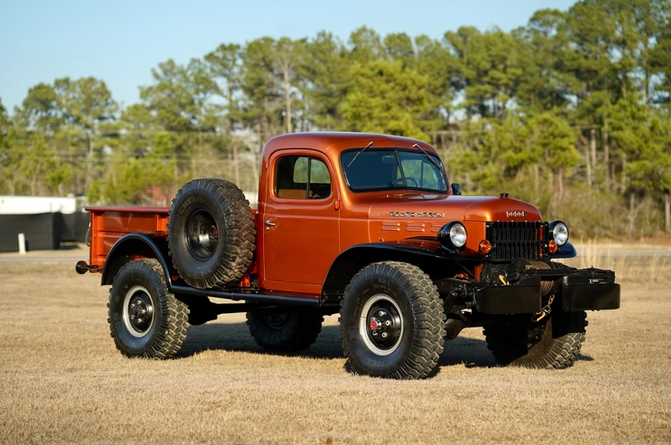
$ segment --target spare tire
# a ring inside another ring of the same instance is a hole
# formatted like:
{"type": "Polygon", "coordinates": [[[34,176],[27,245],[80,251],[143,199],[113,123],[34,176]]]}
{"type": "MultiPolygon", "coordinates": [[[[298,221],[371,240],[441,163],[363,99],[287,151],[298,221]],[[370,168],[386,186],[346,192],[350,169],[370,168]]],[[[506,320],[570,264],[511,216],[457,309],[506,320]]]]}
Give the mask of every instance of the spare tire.
{"type": "Polygon", "coordinates": [[[173,201],[169,215],[168,232],[168,247],[172,261],[181,278],[191,286],[202,289],[219,286],[237,285],[250,266],[255,248],[255,226],[251,209],[241,190],[231,182],[219,179],[206,178],[193,180],[184,185],[178,192],[173,201]]]}

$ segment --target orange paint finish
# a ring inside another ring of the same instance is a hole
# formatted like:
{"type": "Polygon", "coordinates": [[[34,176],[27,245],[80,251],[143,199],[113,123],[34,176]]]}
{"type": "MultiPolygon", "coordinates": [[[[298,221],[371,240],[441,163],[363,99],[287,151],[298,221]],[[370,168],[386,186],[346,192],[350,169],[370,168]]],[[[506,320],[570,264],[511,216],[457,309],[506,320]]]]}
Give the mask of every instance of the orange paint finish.
{"type": "Polygon", "coordinates": [[[433,148],[422,142],[400,137],[354,133],[304,133],[280,136],[269,141],[263,149],[259,193],[259,213],[262,217],[258,227],[257,248],[260,287],[272,290],[311,293],[317,298],[321,292],[321,286],[333,262],[342,250],[354,245],[379,240],[372,238],[369,222],[369,205],[360,202],[347,187],[341,173],[340,154],[343,150],[365,147],[372,140],[375,147],[392,147],[414,149],[411,145],[418,143],[428,152],[436,153],[433,148]],[[286,155],[311,157],[323,162],[327,167],[331,183],[331,195],[322,199],[287,199],[277,196],[274,190],[277,161],[286,155]]]}
{"type": "Polygon", "coordinates": [[[334,171],[330,159],[322,153],[312,150],[295,148],[290,150],[277,150],[266,157],[265,153],[260,183],[260,194],[265,198],[259,200],[259,215],[263,217],[257,220],[257,250],[259,269],[259,285],[265,289],[313,294],[315,298],[319,297],[323,281],[333,261],[340,251],[340,219],[336,204],[339,200],[339,190],[332,186],[330,196],[318,199],[292,199],[278,196],[273,186],[276,182],[276,162],[285,155],[310,157],[324,162],[332,178],[334,171]]]}
{"type": "Polygon", "coordinates": [[[463,221],[462,223],[466,229],[468,237],[462,253],[466,256],[475,256],[480,254],[480,241],[486,238],[486,224],[483,222],[477,221],[463,221]]]}
{"type": "Polygon", "coordinates": [[[96,267],[102,267],[109,252],[118,239],[129,233],[163,234],[167,234],[167,228],[169,208],[163,207],[86,207],[87,211],[91,212],[91,240],[89,264],[96,267]]]}
{"type": "MultiPolygon", "coordinates": [[[[264,147],[261,158],[258,210],[253,210],[257,231],[257,243],[254,262],[249,274],[257,274],[259,287],[267,291],[308,294],[318,299],[325,278],[336,257],[344,250],[357,244],[399,241],[415,237],[436,237],[442,226],[451,221],[461,221],[469,236],[462,255],[470,256],[479,255],[480,242],[485,238],[487,221],[541,221],[540,212],[532,205],[506,197],[454,196],[449,187],[446,193],[430,193],[412,190],[399,190],[356,192],[349,188],[343,176],[340,155],[344,150],[364,148],[372,142],[372,149],[395,148],[422,152],[414,146],[418,145],[427,153],[437,154],[436,150],[425,142],[402,137],[375,134],[318,132],[283,135],[272,139],[264,147]],[[295,187],[301,181],[291,178],[292,188],[280,187],[277,180],[278,162],[286,156],[298,156],[310,158],[326,169],[330,177],[330,194],[324,197],[308,189],[300,199],[301,191],[295,187]]],[[[92,207],[92,224],[91,265],[101,266],[113,243],[126,232],[161,233],[167,233],[168,208],[124,208],[92,207]]],[[[240,284],[247,287],[250,283],[248,276],[240,284]]],[[[476,275],[482,269],[478,265],[476,275]]]]}
{"type": "Polygon", "coordinates": [[[505,213],[512,210],[525,213],[524,220],[540,220],[540,213],[531,205],[508,198],[455,196],[449,190],[444,194],[430,194],[418,191],[355,192],[349,189],[342,174],[340,155],[345,150],[366,147],[372,140],[374,148],[399,148],[418,151],[413,145],[418,144],[425,152],[437,154],[434,148],[424,142],[402,137],[372,134],[350,133],[320,133],[285,134],[270,140],[263,149],[259,194],[259,210],[258,241],[259,285],[264,288],[280,291],[308,292],[317,296],[330,266],[341,251],[358,244],[394,241],[421,236],[435,237],[443,225],[452,221],[463,221],[469,235],[463,254],[470,256],[478,255],[480,241],[485,238],[485,222],[493,220],[510,220],[505,213]],[[325,162],[331,178],[331,196],[324,200],[279,198],[273,190],[277,160],[286,155],[310,156],[325,162]]]}

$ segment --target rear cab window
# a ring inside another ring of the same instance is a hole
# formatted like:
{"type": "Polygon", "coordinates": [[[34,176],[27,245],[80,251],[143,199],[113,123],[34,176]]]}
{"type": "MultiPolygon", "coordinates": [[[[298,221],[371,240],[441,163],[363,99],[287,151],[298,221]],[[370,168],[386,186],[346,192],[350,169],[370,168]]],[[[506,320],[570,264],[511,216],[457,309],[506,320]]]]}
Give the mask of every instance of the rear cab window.
{"type": "Polygon", "coordinates": [[[331,196],[331,179],[326,164],[321,160],[317,158],[309,156],[297,156],[284,156],[278,159],[276,164],[274,192],[277,197],[287,199],[323,199],[331,196]]]}

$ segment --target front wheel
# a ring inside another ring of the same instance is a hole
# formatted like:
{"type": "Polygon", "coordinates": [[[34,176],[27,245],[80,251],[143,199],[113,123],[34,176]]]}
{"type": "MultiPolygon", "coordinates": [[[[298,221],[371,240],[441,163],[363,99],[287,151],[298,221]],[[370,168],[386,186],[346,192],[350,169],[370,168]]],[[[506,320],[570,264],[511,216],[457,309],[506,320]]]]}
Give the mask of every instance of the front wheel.
{"type": "Polygon", "coordinates": [[[540,323],[532,323],[527,316],[511,316],[494,325],[488,326],[484,329],[487,345],[497,362],[501,365],[509,365],[533,368],[565,369],[572,366],[579,353],[585,337],[585,329],[587,325],[586,312],[565,312],[557,311],[552,313],[548,319],[540,323]]]}
{"type": "Polygon", "coordinates": [[[357,374],[403,379],[425,378],[435,370],[443,347],[445,333],[444,326],[445,317],[438,291],[428,275],[414,265],[400,262],[381,262],[369,265],[356,274],[346,289],[341,306],[341,340],[344,353],[350,370],[357,374]]]}
{"type": "Polygon", "coordinates": [[[139,357],[163,359],[172,357],[179,351],[186,336],[189,314],[187,306],[168,292],[161,264],[155,259],[142,259],[132,261],[123,266],[115,277],[110,293],[108,308],[110,331],[116,346],[122,354],[131,357],[139,357]]]}

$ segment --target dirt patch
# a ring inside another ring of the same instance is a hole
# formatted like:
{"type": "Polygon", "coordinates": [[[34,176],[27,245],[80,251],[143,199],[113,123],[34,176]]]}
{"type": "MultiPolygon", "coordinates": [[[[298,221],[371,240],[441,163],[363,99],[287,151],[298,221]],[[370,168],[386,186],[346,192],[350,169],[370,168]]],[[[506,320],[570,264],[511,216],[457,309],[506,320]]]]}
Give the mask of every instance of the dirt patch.
{"type": "Polygon", "coordinates": [[[241,315],[222,315],[217,322],[190,328],[180,358],[166,361],[124,359],[114,348],[106,321],[107,288],[99,287],[99,275],[76,276],[71,263],[0,263],[0,443],[293,443],[478,443],[489,442],[594,443],[671,442],[671,318],[671,294],[664,284],[624,283],[622,309],[588,314],[588,339],[574,368],[562,371],[531,370],[495,367],[479,329],[468,330],[445,347],[437,377],[422,381],[394,381],[352,376],[346,372],[338,338],[337,316],[327,317],[325,327],[315,345],[302,355],[275,355],[262,352],[254,344],[241,315]]]}

